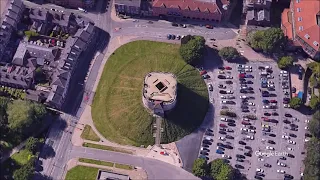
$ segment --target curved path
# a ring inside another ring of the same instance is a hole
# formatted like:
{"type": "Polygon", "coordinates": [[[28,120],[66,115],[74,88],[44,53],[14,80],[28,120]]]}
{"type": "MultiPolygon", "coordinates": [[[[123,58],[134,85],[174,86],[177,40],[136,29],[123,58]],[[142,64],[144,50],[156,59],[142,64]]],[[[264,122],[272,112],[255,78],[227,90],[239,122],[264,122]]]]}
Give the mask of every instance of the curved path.
{"type": "Polygon", "coordinates": [[[198,179],[197,177],[181,168],[172,165],[161,161],[149,158],[139,156],[135,156],[127,154],[115,152],[89,148],[73,146],[69,156],[69,159],[81,157],[84,158],[97,159],[105,161],[108,161],[120,163],[127,164],[143,168],[147,173],[149,179],[198,179]]]}

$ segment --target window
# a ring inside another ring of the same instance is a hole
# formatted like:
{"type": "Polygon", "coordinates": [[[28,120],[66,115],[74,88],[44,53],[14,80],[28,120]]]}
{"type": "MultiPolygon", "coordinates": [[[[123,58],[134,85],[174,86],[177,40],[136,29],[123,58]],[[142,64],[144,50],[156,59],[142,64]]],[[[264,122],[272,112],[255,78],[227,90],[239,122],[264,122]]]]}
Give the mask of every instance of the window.
{"type": "Polygon", "coordinates": [[[296,3],[299,3],[300,1],[301,0],[296,0],[296,3]]]}
{"type": "Polygon", "coordinates": [[[312,43],[316,46],[319,46],[319,43],[316,41],[315,41],[312,43]]]}
{"type": "Polygon", "coordinates": [[[298,21],[302,21],[302,17],[298,17],[298,21]]]}
{"type": "Polygon", "coordinates": [[[297,12],[301,12],[301,8],[297,8],[297,12]]]}
{"type": "Polygon", "coordinates": [[[310,37],[307,33],[304,37],[307,39],[310,39],[310,37]]]}
{"type": "Polygon", "coordinates": [[[302,31],[303,31],[303,26],[299,26],[299,30],[302,31]]]}

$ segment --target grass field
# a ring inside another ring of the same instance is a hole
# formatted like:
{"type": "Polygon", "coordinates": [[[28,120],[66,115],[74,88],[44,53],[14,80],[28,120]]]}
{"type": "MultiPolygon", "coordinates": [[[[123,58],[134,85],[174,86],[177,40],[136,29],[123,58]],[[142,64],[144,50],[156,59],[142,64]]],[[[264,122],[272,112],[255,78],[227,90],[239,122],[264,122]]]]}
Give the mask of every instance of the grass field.
{"type": "Polygon", "coordinates": [[[127,170],[131,170],[135,169],[133,167],[129,165],[116,163],[104,161],[96,160],[93,159],[79,158],[79,162],[81,162],[93,164],[105,166],[114,167],[127,170]]]}
{"type": "Polygon", "coordinates": [[[96,142],[100,141],[100,139],[95,133],[91,127],[92,126],[86,125],[85,125],[84,129],[81,135],[81,138],[88,140],[94,141],[98,141],[96,142]]]}
{"type": "Polygon", "coordinates": [[[134,154],[131,151],[120,148],[108,146],[101,145],[97,144],[87,143],[83,143],[83,146],[86,147],[99,149],[112,151],[124,153],[130,154],[134,154]]]}
{"type": "Polygon", "coordinates": [[[96,168],[83,166],[77,166],[71,169],[67,172],[65,180],[95,180],[97,176],[98,170],[100,169],[96,168]]]}
{"type": "Polygon", "coordinates": [[[152,136],[152,129],[153,119],[143,106],[142,101],[142,91],[144,76],[148,73],[154,71],[169,72],[173,73],[177,76],[178,84],[178,100],[176,108],[170,112],[166,114],[165,120],[162,125],[164,132],[162,138],[162,143],[175,141],[189,134],[201,124],[204,118],[208,108],[208,95],[207,88],[198,71],[193,67],[185,63],[181,58],[179,54],[179,45],[147,41],[135,41],[127,44],[117,49],[109,59],[106,64],[94,98],[92,109],[92,114],[95,125],[101,134],[112,141],[122,144],[128,144],[136,146],[154,144],[154,139],[152,136]]]}

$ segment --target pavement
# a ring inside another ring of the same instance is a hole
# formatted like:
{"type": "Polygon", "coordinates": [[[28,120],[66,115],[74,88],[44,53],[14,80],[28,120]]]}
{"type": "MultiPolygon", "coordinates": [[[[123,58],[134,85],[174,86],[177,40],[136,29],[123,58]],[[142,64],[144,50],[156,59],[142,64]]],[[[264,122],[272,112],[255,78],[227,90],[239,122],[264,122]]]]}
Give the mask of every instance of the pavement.
{"type": "MultiPolygon", "coordinates": [[[[305,124],[304,120],[308,118],[308,117],[292,109],[283,107],[282,100],[284,96],[281,86],[281,81],[279,77],[280,71],[277,67],[277,63],[267,62],[248,62],[244,65],[248,65],[252,66],[253,72],[247,74],[251,74],[255,77],[251,79],[253,83],[254,94],[241,94],[239,91],[239,86],[238,74],[236,66],[238,64],[228,63],[224,63],[223,66],[229,66],[233,68],[228,75],[233,76],[233,85],[227,85],[226,90],[231,90],[235,92],[233,93],[235,105],[225,105],[232,111],[237,113],[238,117],[233,119],[236,121],[236,128],[232,127],[227,127],[234,130],[234,133],[227,133],[235,138],[233,139],[226,139],[234,149],[226,149],[224,154],[231,155],[230,164],[234,166],[237,164],[242,166],[244,169],[239,168],[240,172],[247,175],[247,178],[251,179],[254,178],[256,168],[263,168],[268,179],[279,179],[283,178],[283,175],[276,172],[279,169],[283,169],[287,173],[293,175],[296,179],[300,177],[304,156],[300,153],[304,150],[305,124]],[[259,120],[249,122],[256,127],[256,133],[248,133],[248,135],[254,136],[254,140],[244,140],[247,146],[251,147],[253,152],[252,157],[246,157],[244,162],[236,162],[236,154],[244,154],[243,152],[244,146],[237,142],[247,135],[241,133],[240,128],[243,127],[241,117],[245,114],[253,114],[257,116],[259,120]],[[275,87],[275,91],[271,92],[276,94],[276,97],[272,97],[262,98],[259,91],[260,85],[260,70],[258,70],[258,66],[265,66],[267,65],[272,66],[273,71],[272,75],[276,78],[270,80],[274,81],[275,87]],[[258,156],[254,153],[259,151],[267,153],[266,146],[270,146],[274,147],[276,152],[281,153],[288,153],[293,154],[295,158],[287,158],[287,160],[280,161],[288,165],[285,167],[281,167],[276,164],[280,157],[276,155],[268,157],[263,157],[264,161],[258,161],[258,156]],[[271,126],[271,132],[277,136],[275,137],[263,136],[261,126],[262,122],[261,117],[265,116],[263,112],[276,112],[280,115],[268,117],[278,121],[278,123],[264,122],[262,123],[271,126]],[[300,121],[294,123],[299,126],[298,131],[291,131],[283,127],[287,126],[282,122],[285,113],[289,113],[294,117],[298,118],[300,121]],[[242,113],[240,106],[240,95],[244,95],[253,97],[248,101],[255,103],[254,107],[250,108],[250,113],[242,113]],[[278,110],[264,110],[262,107],[262,99],[274,99],[278,101],[278,110]],[[297,138],[290,138],[298,144],[296,145],[289,145],[287,141],[280,137],[285,133],[293,133],[297,135],[297,138]],[[276,145],[269,144],[261,141],[263,139],[276,141],[276,145]],[[270,168],[264,167],[264,163],[268,163],[273,166],[270,168]],[[288,151],[288,147],[294,148],[294,151],[288,151]]],[[[226,141],[219,141],[218,137],[224,137],[224,135],[219,134],[219,123],[227,124],[219,120],[222,116],[219,114],[222,104],[221,94],[217,93],[210,93],[210,99],[213,99],[213,105],[218,109],[214,114],[215,121],[213,126],[206,126],[214,130],[214,136],[213,144],[209,146],[210,152],[208,156],[210,160],[221,158],[221,155],[215,153],[217,145],[215,144],[218,142],[226,144],[226,141]]],[[[207,80],[207,83],[212,83],[214,88],[213,92],[216,92],[220,90],[217,86],[225,81],[217,78],[218,74],[218,68],[208,68],[204,67],[208,72],[212,79],[207,80]]]]}

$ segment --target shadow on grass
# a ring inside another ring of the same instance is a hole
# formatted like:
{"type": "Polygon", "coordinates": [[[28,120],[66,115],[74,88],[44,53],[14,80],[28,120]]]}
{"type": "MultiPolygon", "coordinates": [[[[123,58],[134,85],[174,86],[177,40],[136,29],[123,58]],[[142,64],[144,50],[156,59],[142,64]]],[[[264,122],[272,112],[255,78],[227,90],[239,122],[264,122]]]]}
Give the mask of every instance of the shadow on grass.
{"type": "Polygon", "coordinates": [[[164,125],[165,130],[162,136],[162,143],[166,143],[175,141],[191,133],[195,130],[200,126],[204,119],[209,106],[208,105],[208,99],[196,93],[182,84],[178,84],[178,90],[177,94],[178,94],[176,107],[171,111],[165,114],[165,118],[164,125]]]}
{"type": "Polygon", "coordinates": [[[0,178],[1,179],[13,179],[12,177],[15,170],[16,170],[22,167],[22,166],[18,164],[15,160],[10,157],[11,158],[8,158],[5,162],[1,164],[1,168],[0,173],[1,171],[0,178]]]}

